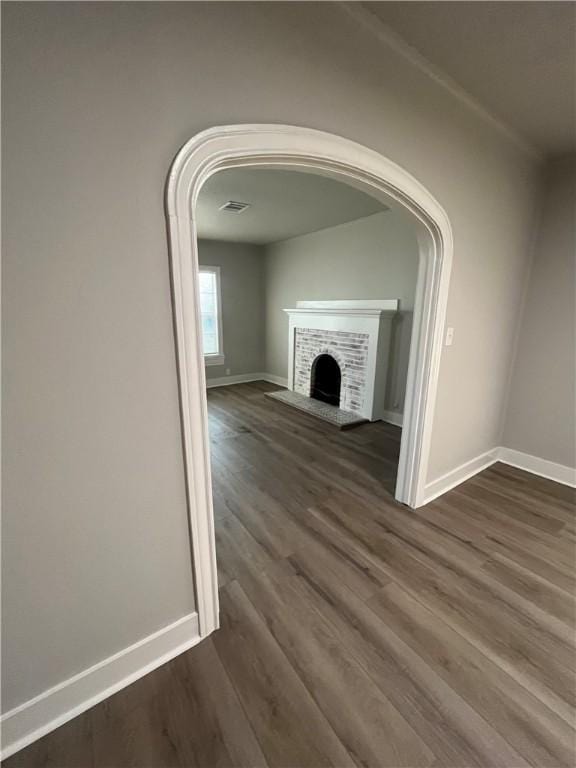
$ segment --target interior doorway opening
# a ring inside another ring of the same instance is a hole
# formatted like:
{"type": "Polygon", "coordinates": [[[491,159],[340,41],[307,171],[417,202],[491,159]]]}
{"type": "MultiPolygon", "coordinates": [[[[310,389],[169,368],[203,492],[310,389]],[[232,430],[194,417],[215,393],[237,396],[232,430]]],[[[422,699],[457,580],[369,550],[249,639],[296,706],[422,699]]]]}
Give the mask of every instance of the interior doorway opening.
{"type": "MultiPolygon", "coordinates": [[[[417,507],[425,499],[427,470],[452,251],[452,236],[449,222],[441,206],[412,176],[380,154],[341,137],[308,129],[276,125],[242,125],[214,128],[196,136],[183,147],[173,163],[168,181],[167,201],[176,334],[193,561],[201,635],[209,634],[218,624],[218,583],[216,567],[207,409],[198,292],[199,270],[196,204],[201,188],[214,174],[225,169],[249,167],[298,170],[340,180],[378,200],[391,201],[413,218],[417,231],[419,261],[395,498],[402,503],[417,507]]],[[[357,316],[371,312],[364,306],[357,316]]]]}
{"type": "MultiPolygon", "coordinates": [[[[340,179],[287,166],[280,168],[247,166],[218,170],[200,189],[195,208],[198,235],[199,305],[206,380],[218,578],[222,590],[233,580],[250,590],[254,582],[246,576],[255,561],[282,563],[284,550],[275,537],[278,528],[307,548],[314,546],[300,521],[312,507],[319,509],[352,498],[359,487],[367,494],[379,489],[369,504],[377,512],[379,497],[393,501],[400,458],[402,426],[419,260],[419,247],[415,223],[393,200],[373,197],[340,179]],[[268,541],[265,553],[260,542],[268,541]]],[[[324,550],[325,520],[318,524],[316,546],[324,550]]]]}

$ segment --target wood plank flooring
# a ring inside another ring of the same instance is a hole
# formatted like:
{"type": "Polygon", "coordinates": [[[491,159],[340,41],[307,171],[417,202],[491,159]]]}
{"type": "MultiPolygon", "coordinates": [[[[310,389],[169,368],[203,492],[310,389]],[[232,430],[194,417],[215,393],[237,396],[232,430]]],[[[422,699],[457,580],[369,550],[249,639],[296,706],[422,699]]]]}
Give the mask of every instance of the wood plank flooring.
{"type": "Polygon", "coordinates": [[[7,768],[38,766],[64,768],[300,766],[361,766],[378,768],[574,766],[576,761],[574,734],[576,691],[574,640],[575,608],[575,491],[498,463],[415,513],[392,500],[401,430],[380,422],[343,432],[263,396],[275,386],[258,382],[208,391],[222,628],[207,640],[4,762],[7,768]]]}

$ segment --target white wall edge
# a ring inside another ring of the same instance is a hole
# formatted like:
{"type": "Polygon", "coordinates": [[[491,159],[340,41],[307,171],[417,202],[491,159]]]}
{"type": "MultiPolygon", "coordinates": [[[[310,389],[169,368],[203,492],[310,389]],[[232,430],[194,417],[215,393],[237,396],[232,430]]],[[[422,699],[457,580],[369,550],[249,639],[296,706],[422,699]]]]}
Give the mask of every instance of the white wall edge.
{"type": "Polygon", "coordinates": [[[512,449],[505,447],[498,448],[498,460],[504,463],[540,476],[572,487],[576,487],[576,469],[512,449]]]}
{"type": "Polygon", "coordinates": [[[495,448],[484,453],[466,462],[436,479],[426,484],[423,496],[417,506],[422,506],[434,500],[448,491],[487,468],[499,460],[499,448],[495,448]]]}
{"type": "Polygon", "coordinates": [[[49,689],[9,711],[0,718],[2,730],[2,745],[1,756],[3,760],[125,687],[197,644],[200,640],[198,614],[191,613],[128,647],[49,689]]]}
{"type": "Polygon", "coordinates": [[[276,384],[280,386],[287,387],[287,379],[268,373],[252,373],[250,374],[244,374],[232,375],[224,377],[210,378],[206,378],[206,389],[242,383],[248,383],[258,381],[264,381],[276,384]]]}

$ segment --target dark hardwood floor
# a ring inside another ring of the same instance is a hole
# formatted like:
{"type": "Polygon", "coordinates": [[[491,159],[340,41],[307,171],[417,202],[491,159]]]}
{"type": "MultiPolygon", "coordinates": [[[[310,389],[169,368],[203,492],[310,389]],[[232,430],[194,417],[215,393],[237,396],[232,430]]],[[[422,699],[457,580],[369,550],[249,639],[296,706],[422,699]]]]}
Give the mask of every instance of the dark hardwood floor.
{"type": "Polygon", "coordinates": [[[282,766],[467,767],[574,766],[575,658],[574,650],[575,522],[574,490],[498,464],[415,512],[396,504],[392,496],[400,438],[399,429],[380,422],[341,432],[264,396],[274,385],[255,383],[210,390],[209,401],[222,628],[209,639],[6,761],[6,768],[37,766],[120,768],[126,766],[282,766]]]}

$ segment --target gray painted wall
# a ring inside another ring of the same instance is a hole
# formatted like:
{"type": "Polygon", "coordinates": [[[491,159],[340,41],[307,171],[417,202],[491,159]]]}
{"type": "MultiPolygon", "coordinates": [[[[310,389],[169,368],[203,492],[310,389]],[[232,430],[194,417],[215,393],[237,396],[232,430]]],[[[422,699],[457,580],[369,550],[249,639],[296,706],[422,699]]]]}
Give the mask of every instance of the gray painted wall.
{"type": "Polygon", "coordinates": [[[576,467],[576,316],[575,303],[576,265],[576,156],[558,158],[547,170],[540,228],[521,323],[521,327],[508,404],[503,443],[507,447],[571,467],[576,467]]]}
{"type": "Polygon", "coordinates": [[[282,377],[287,377],[288,335],[288,318],[283,309],[296,306],[297,300],[364,299],[399,298],[401,310],[394,321],[385,406],[387,410],[402,412],[405,392],[419,254],[415,231],[408,215],[396,210],[391,210],[348,223],[271,245],[266,248],[266,371],[282,377]]]}
{"type": "Polygon", "coordinates": [[[371,147],[413,173],[444,206],[454,228],[455,252],[447,320],[456,330],[454,346],[443,350],[428,477],[432,479],[498,444],[531,230],[536,164],[500,131],[330,3],[2,3],[3,67],[3,324],[4,362],[3,708],[10,708],[193,610],[193,603],[163,196],[168,169],[177,150],[194,134],[215,124],[246,122],[291,123],[331,131],[371,147]]]}
{"type": "Polygon", "coordinates": [[[220,366],[206,366],[207,379],[224,377],[226,369],[230,369],[230,376],[264,371],[265,320],[264,315],[264,251],[261,246],[209,240],[200,240],[198,244],[200,265],[220,266],[222,305],[224,364],[220,366]]]}

